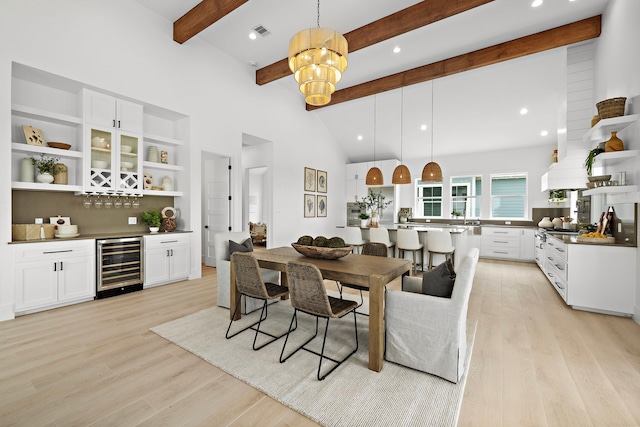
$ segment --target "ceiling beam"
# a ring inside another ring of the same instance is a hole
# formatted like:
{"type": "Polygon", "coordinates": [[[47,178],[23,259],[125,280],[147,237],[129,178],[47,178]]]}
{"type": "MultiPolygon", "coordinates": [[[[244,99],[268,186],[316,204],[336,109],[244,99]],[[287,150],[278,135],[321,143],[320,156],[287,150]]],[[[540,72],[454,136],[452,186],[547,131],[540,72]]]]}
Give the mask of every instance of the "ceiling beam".
{"type": "Polygon", "coordinates": [[[513,59],[588,40],[598,37],[601,32],[601,15],[590,18],[499,44],[391,75],[336,91],[332,94],[330,103],[321,107],[306,105],[307,111],[357,99],[395,89],[416,84],[513,59]]]}
{"type": "Polygon", "coordinates": [[[181,44],[185,42],[248,1],[249,0],[203,0],[184,15],[174,22],[173,40],[181,44]]]}
{"type": "MultiPolygon", "coordinates": [[[[373,45],[424,26],[493,1],[489,0],[425,0],[345,34],[348,44],[348,48],[350,53],[373,45]]],[[[256,83],[261,86],[287,76],[291,75],[287,58],[281,60],[256,71],[256,83]]]]}

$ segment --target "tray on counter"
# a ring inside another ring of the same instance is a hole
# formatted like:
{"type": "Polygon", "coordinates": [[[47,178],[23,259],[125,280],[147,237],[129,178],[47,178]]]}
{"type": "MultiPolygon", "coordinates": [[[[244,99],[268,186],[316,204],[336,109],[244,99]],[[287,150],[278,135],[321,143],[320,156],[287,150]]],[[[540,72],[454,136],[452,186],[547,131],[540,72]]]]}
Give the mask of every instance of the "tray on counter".
{"type": "Polygon", "coordinates": [[[577,236],[577,241],[578,243],[599,244],[614,244],[615,242],[615,237],[598,238],[590,237],[577,236]]]}

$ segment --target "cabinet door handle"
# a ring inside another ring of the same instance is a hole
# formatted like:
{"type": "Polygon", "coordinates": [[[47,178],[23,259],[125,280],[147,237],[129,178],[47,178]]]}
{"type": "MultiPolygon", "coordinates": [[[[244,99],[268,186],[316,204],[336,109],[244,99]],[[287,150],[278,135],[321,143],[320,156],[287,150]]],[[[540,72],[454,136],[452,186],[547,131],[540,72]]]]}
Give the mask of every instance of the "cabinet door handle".
{"type": "Polygon", "coordinates": [[[117,120],[113,119],[113,123],[112,127],[114,127],[115,129],[116,125],[116,121],[117,120]]]}
{"type": "Polygon", "coordinates": [[[118,122],[118,126],[116,127],[120,128],[121,126],[121,124],[119,123],[121,123],[119,119],[118,122]]]}
{"type": "Polygon", "coordinates": [[[173,256],[173,249],[169,250],[171,251],[171,256],[173,256]]]}
{"type": "Polygon", "coordinates": [[[175,240],[170,240],[172,241],[162,241],[161,244],[170,243],[176,243],[179,241],[175,240]]]}
{"type": "Polygon", "coordinates": [[[54,262],[54,272],[57,272],[57,262],[54,262]]]}
{"type": "Polygon", "coordinates": [[[63,263],[61,260],[60,265],[60,271],[63,271],[63,263]]]}
{"type": "Polygon", "coordinates": [[[498,241],[494,240],[494,243],[501,243],[506,244],[510,242],[506,241],[498,241]]]}
{"type": "Polygon", "coordinates": [[[170,255],[170,251],[168,248],[166,251],[166,256],[169,257],[170,255]]]}
{"type": "Polygon", "coordinates": [[[51,251],[43,251],[43,254],[49,254],[62,253],[73,252],[73,250],[71,249],[67,250],[51,251]]]}

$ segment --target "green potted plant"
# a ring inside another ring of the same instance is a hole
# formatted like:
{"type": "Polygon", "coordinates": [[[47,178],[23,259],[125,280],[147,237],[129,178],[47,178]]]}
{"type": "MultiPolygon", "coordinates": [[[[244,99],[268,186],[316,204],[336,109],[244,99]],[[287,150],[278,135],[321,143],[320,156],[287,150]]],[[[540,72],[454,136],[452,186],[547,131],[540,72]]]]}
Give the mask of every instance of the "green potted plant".
{"type": "Polygon", "coordinates": [[[142,221],[149,226],[150,233],[157,233],[161,224],[162,216],[160,212],[156,209],[153,209],[149,211],[142,212],[142,221]]]}
{"type": "Polygon", "coordinates": [[[365,212],[361,212],[359,215],[360,221],[361,219],[361,227],[366,227],[370,216],[369,214],[365,212]]]}
{"type": "Polygon", "coordinates": [[[585,161],[584,165],[586,169],[588,176],[592,176],[592,168],[593,164],[595,161],[595,157],[599,154],[605,151],[604,149],[599,146],[590,151],[585,161]]]}
{"type": "Polygon", "coordinates": [[[34,166],[37,168],[38,174],[36,178],[38,182],[45,183],[52,183],[54,180],[54,175],[58,172],[59,168],[56,164],[59,160],[59,157],[48,157],[41,153],[39,159],[29,156],[34,166]]]}

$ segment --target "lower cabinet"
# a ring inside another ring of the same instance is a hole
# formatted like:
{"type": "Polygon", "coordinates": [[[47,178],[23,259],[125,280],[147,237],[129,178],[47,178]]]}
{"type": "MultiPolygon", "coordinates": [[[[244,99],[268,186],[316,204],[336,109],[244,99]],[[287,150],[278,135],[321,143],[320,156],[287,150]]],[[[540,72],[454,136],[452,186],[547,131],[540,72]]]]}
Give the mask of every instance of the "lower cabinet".
{"type": "Polygon", "coordinates": [[[534,255],[533,246],[534,234],[533,229],[518,227],[503,227],[483,226],[482,231],[480,253],[480,257],[520,261],[534,261],[534,255]]]}
{"type": "Polygon", "coordinates": [[[73,241],[16,244],[14,250],[15,302],[15,311],[18,315],[52,308],[93,299],[96,291],[95,282],[95,240],[79,240],[73,241]]]}
{"type": "Polygon", "coordinates": [[[144,286],[145,288],[174,282],[185,279],[190,275],[190,248],[191,238],[190,234],[172,234],[164,233],[162,234],[144,236],[145,253],[144,274],[144,286]]]}

